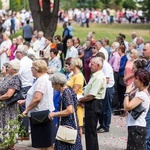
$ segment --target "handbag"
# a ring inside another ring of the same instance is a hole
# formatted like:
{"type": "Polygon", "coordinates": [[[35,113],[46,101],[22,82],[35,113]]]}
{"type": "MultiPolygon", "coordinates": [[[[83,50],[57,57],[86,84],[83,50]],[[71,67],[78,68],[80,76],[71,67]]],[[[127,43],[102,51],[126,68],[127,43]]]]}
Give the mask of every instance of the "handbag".
{"type": "MultiPolygon", "coordinates": [[[[133,109],[134,110],[129,111],[131,116],[132,116],[135,121],[144,111],[145,109],[140,103],[138,106],[133,109]]],[[[129,100],[132,100],[134,98],[135,94],[135,93],[137,90],[135,87],[132,92],[129,96],[129,100]]]]}
{"type": "Polygon", "coordinates": [[[38,125],[43,124],[51,121],[50,120],[48,117],[48,114],[51,112],[48,110],[44,110],[42,111],[32,112],[31,115],[31,121],[33,125],[38,125]]]}
{"type": "MultiPolygon", "coordinates": [[[[77,136],[77,122],[75,114],[75,112],[72,114],[74,114],[74,118],[76,127],[76,129],[75,129],[72,127],[64,125],[65,126],[59,125],[58,130],[56,135],[56,139],[63,142],[71,144],[75,144],[77,136]]],[[[61,116],[59,122],[60,124],[61,121],[61,116]]],[[[62,102],[61,104],[61,111],[62,109],[62,102]]]]}
{"type": "Polygon", "coordinates": [[[144,111],[145,109],[140,103],[137,107],[130,111],[130,114],[133,118],[134,119],[136,120],[144,111]]]}
{"type": "MultiPolygon", "coordinates": [[[[25,95],[23,93],[21,89],[20,90],[16,90],[14,94],[13,94],[11,98],[10,96],[10,98],[6,100],[6,105],[8,106],[12,105],[18,101],[19,100],[25,99],[25,95]]],[[[19,78],[20,86],[21,88],[22,86],[22,84],[20,79],[19,78]]]]}
{"type": "Polygon", "coordinates": [[[18,101],[19,100],[25,99],[25,98],[21,90],[20,91],[16,90],[12,97],[10,97],[10,98],[6,100],[6,105],[8,106],[12,105],[18,101]]]}

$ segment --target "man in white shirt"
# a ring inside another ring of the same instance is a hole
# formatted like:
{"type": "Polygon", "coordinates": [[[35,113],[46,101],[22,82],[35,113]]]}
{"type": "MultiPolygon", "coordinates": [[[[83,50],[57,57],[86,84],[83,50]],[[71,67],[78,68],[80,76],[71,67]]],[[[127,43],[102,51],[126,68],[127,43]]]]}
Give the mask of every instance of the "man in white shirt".
{"type": "Polygon", "coordinates": [[[38,41],[38,36],[37,35],[33,35],[32,38],[32,43],[33,41],[32,46],[32,47],[35,53],[35,58],[38,59],[39,59],[40,55],[40,50],[41,46],[39,40],[38,41]]]}
{"type": "Polygon", "coordinates": [[[103,44],[101,40],[99,40],[96,42],[96,46],[99,50],[99,52],[102,52],[105,56],[105,60],[108,61],[108,56],[109,58],[107,50],[103,47],[103,44]]]}
{"type": "Polygon", "coordinates": [[[72,39],[68,39],[67,42],[67,47],[68,47],[66,56],[65,60],[70,57],[75,58],[79,57],[78,56],[78,51],[73,45],[73,40],[72,39]]]}
{"type": "Polygon", "coordinates": [[[101,58],[103,62],[103,66],[102,70],[106,77],[107,85],[106,90],[105,97],[103,101],[103,111],[101,115],[99,117],[99,121],[100,125],[97,129],[97,132],[101,133],[108,132],[109,132],[110,125],[111,121],[112,103],[112,99],[114,94],[114,82],[115,84],[113,70],[111,66],[105,59],[105,57],[103,53],[102,52],[98,52],[96,56],[101,58]]]}
{"type": "Polygon", "coordinates": [[[45,46],[46,46],[45,41],[44,33],[41,31],[39,31],[38,34],[38,40],[40,43],[40,50],[43,50],[45,46]]]}
{"type": "MultiPolygon", "coordinates": [[[[16,50],[16,57],[20,62],[20,69],[19,71],[20,77],[22,84],[22,91],[25,96],[27,93],[27,92],[32,85],[33,83],[33,76],[31,70],[32,64],[32,60],[27,57],[28,50],[26,49],[28,49],[26,45],[22,45],[19,49],[16,50]]],[[[24,118],[22,124],[23,127],[24,125],[26,133],[25,137],[27,140],[28,134],[28,126],[29,126],[28,122],[28,118],[24,118]]],[[[25,109],[25,104],[23,107],[23,104],[20,108],[20,110],[22,113],[25,109]]]]}

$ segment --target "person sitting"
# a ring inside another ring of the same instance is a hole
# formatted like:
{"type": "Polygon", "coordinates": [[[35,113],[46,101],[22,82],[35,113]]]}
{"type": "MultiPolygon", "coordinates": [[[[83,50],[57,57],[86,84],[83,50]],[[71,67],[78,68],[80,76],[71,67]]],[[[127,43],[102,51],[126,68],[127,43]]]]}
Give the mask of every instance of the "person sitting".
{"type": "Polygon", "coordinates": [[[53,47],[50,51],[50,55],[51,59],[48,63],[48,66],[55,66],[58,70],[59,72],[61,70],[62,66],[61,61],[59,57],[57,57],[58,53],[58,50],[54,48],[53,47]]]}

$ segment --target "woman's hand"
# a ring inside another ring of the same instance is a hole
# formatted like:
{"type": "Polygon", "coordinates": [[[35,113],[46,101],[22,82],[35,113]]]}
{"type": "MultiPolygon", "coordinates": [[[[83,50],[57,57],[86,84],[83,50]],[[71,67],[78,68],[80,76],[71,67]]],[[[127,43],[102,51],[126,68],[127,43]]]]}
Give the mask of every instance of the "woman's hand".
{"type": "Polygon", "coordinates": [[[55,117],[55,112],[50,112],[48,116],[49,119],[52,120],[53,120],[54,115],[55,117]]]}
{"type": "Polygon", "coordinates": [[[127,86],[126,93],[129,93],[135,89],[133,88],[135,88],[133,84],[129,84],[131,85],[127,86]]]}
{"type": "Polygon", "coordinates": [[[28,112],[26,109],[22,114],[22,116],[23,118],[27,116],[28,112]]]}
{"type": "Polygon", "coordinates": [[[23,105],[25,102],[25,100],[19,100],[16,102],[20,105],[23,105]]]}

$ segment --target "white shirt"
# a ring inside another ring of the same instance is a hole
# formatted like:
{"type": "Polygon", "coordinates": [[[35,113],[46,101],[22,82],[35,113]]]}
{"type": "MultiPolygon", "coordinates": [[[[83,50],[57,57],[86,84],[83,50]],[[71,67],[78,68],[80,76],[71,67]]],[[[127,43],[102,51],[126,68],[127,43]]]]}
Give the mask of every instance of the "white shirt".
{"type": "Polygon", "coordinates": [[[33,108],[33,109],[28,112],[28,116],[30,117],[32,111],[33,112],[40,111],[50,109],[48,110],[53,111],[55,110],[53,102],[53,90],[51,82],[49,79],[49,75],[48,74],[44,74],[46,75],[43,75],[37,79],[33,85],[29,90],[27,93],[26,103],[26,107],[28,107],[28,106],[32,100],[35,92],[37,91],[43,94],[42,98],[38,105],[33,108]]]}
{"type": "Polygon", "coordinates": [[[99,51],[100,52],[102,52],[105,56],[105,60],[108,61],[108,54],[107,50],[103,47],[101,47],[99,51]]]}
{"type": "Polygon", "coordinates": [[[107,84],[107,88],[109,88],[113,87],[115,82],[114,81],[114,75],[113,70],[110,64],[105,60],[104,59],[103,66],[102,70],[106,77],[107,78],[109,78],[109,82],[107,84]]]}
{"type": "Polygon", "coordinates": [[[46,45],[45,42],[45,38],[43,37],[41,38],[38,39],[38,40],[40,44],[40,50],[43,50],[46,45]]]}
{"type": "Polygon", "coordinates": [[[40,43],[37,39],[34,43],[33,41],[32,47],[35,53],[35,57],[37,60],[40,56],[39,55],[40,51],[40,47],[41,47],[40,43]]]}
{"type": "Polygon", "coordinates": [[[24,56],[20,61],[20,71],[19,69],[20,78],[22,82],[22,87],[32,86],[33,82],[33,76],[31,70],[32,64],[32,60],[30,59],[26,56],[24,56]]]}
{"type": "Polygon", "coordinates": [[[128,113],[127,118],[127,126],[139,126],[146,127],[146,122],[145,118],[149,109],[150,103],[150,96],[145,93],[146,92],[140,91],[141,92],[138,91],[135,96],[136,97],[140,98],[140,99],[144,101],[140,104],[145,108],[145,110],[135,121],[133,118],[130,114],[131,113],[128,113]]]}
{"type": "Polygon", "coordinates": [[[77,58],[78,56],[78,50],[73,46],[69,49],[67,49],[67,50],[66,58],[64,59],[70,58],[68,57],[77,58]]]}

